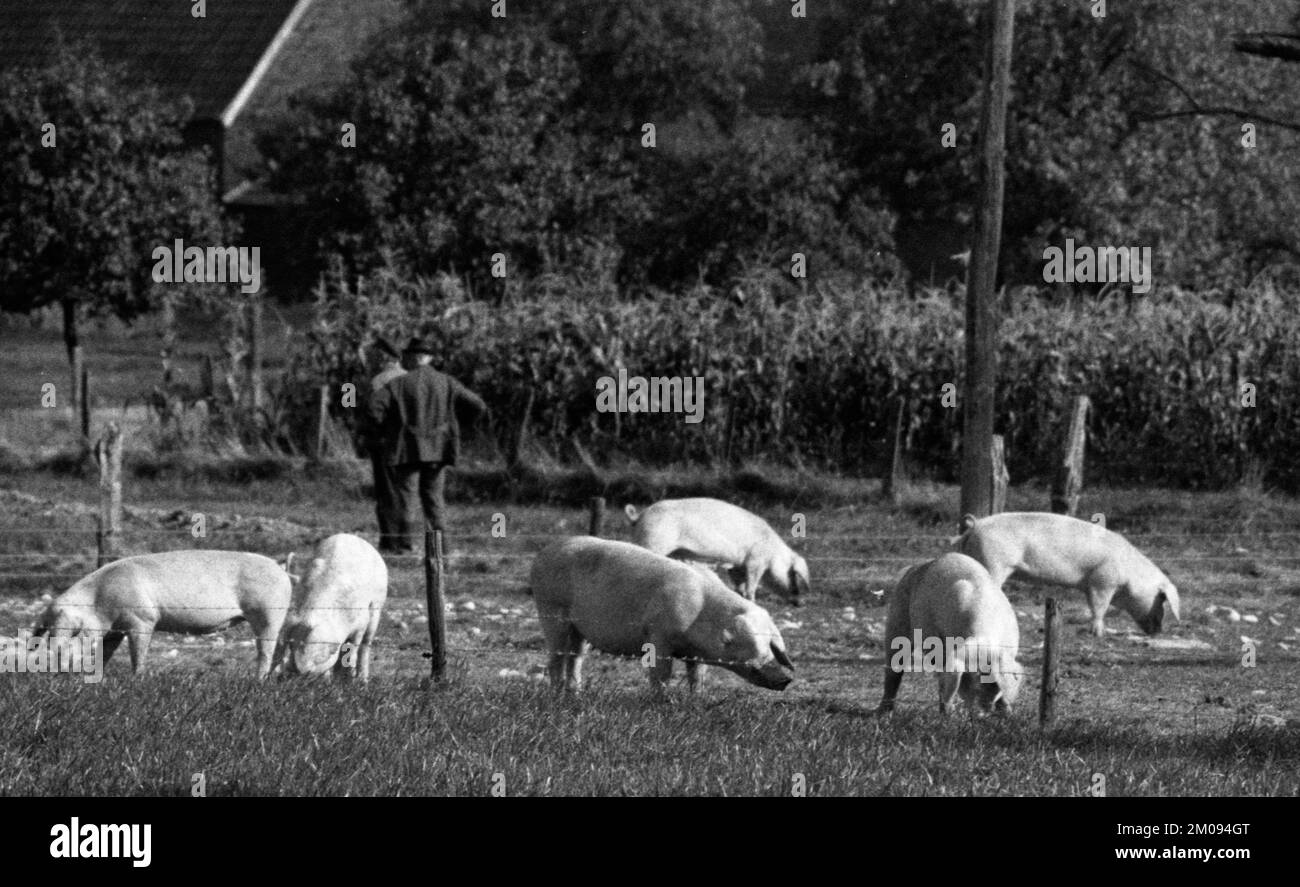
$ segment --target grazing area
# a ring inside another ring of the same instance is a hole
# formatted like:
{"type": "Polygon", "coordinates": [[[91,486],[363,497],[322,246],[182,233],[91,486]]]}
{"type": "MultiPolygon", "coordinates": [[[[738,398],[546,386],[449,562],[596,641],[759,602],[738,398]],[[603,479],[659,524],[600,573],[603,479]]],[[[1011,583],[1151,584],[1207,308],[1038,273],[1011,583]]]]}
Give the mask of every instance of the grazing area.
{"type": "MultiPolygon", "coordinates": [[[[1013,579],[1007,591],[1020,619],[1025,685],[1011,717],[939,716],[932,675],[907,675],[892,718],[876,718],[884,664],[882,595],[904,568],[945,551],[957,502],[954,488],[916,484],[897,508],[881,501],[870,484],[841,482],[841,494],[860,501],[747,501],[746,505],[780,528],[796,510],[807,517],[807,537],[792,543],[807,556],[813,591],[798,610],[763,591],[757,601],[773,613],[796,667],[796,680],[782,693],[760,690],[715,667],[698,694],[688,694],[680,665],[665,703],[653,701],[639,661],[594,653],[587,660],[583,694],[554,697],[545,684],[546,649],[525,580],[533,554],[554,538],[586,532],[586,515],[579,506],[461,502],[449,531],[449,681],[429,688],[423,573],[418,557],[390,557],[391,581],[368,686],[299,679],[259,684],[252,677],[253,635],[246,625],[211,636],[157,635],[145,675],[133,679],[125,656],[110,661],[98,685],[67,675],[0,675],[0,792],[7,794],[186,794],[197,772],[215,794],[487,794],[500,784],[507,794],[791,794],[799,773],[809,794],[1086,794],[1104,777],[1106,794],[1293,794],[1300,790],[1300,735],[1295,683],[1300,653],[1300,504],[1255,492],[1089,491],[1083,510],[1100,513],[1166,570],[1182,591],[1182,621],[1149,638],[1123,612],[1111,609],[1104,639],[1091,638],[1083,593],[1062,592],[1067,618],[1057,721],[1042,731],[1035,712],[1042,656],[1042,592],[1013,579]],[[1243,667],[1243,636],[1256,645],[1256,667],[1243,667]],[[491,535],[497,513],[505,516],[505,537],[491,535]]],[[[245,485],[206,482],[197,494],[160,480],[133,482],[124,532],[127,553],[195,545],[305,556],[334,529],[365,531],[370,517],[359,485],[304,476],[245,485]],[[188,514],[207,514],[208,538],[192,539],[188,514]]],[[[46,473],[2,478],[0,634],[11,635],[34,622],[44,595],[58,593],[93,567],[94,485],[90,479],[46,473]]],[[[1007,508],[1031,508],[1048,496],[1041,487],[1013,487],[1007,508]]],[[[611,502],[606,534],[626,539],[630,528],[611,502]]],[[[473,490],[452,484],[456,499],[473,490]]]]}

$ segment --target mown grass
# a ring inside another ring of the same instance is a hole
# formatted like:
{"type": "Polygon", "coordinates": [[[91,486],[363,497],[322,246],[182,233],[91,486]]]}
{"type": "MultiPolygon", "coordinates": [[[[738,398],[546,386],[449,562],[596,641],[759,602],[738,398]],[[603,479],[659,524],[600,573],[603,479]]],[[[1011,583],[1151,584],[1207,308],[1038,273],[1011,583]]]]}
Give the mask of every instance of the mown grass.
{"type": "Polygon", "coordinates": [[[866,709],[818,700],[755,696],[740,689],[728,694],[653,701],[647,694],[597,691],[576,699],[554,697],[543,688],[519,684],[493,688],[462,683],[430,689],[416,678],[367,686],[318,683],[261,686],[244,677],[176,673],[91,687],[72,679],[13,677],[0,683],[0,785],[5,795],[189,795],[196,773],[203,773],[208,795],[489,795],[495,787],[509,795],[791,795],[800,776],[809,795],[940,794],[1084,795],[1091,790],[1095,773],[1105,775],[1107,794],[1294,794],[1300,787],[1300,733],[1248,729],[1166,736],[1139,726],[1117,728],[1076,718],[1043,733],[1030,718],[941,718],[927,707],[879,720],[866,709]]]}

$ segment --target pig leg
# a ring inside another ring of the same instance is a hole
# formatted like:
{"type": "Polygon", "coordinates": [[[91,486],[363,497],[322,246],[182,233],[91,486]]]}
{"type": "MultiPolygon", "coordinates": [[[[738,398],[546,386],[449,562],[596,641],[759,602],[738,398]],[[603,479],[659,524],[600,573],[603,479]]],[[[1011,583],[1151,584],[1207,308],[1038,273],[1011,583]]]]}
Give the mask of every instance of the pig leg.
{"type": "Polygon", "coordinates": [[[662,641],[652,638],[649,642],[655,651],[653,663],[649,668],[649,674],[653,696],[658,699],[662,699],[665,695],[667,685],[671,678],[673,666],[673,660],[670,652],[670,646],[662,641]]]}
{"type": "Polygon", "coordinates": [[[101,646],[102,664],[106,665],[126,637],[123,632],[115,631],[108,631],[103,635],[101,646]]]}
{"type": "Polygon", "coordinates": [[[578,693],[581,689],[583,660],[590,648],[590,644],[577,633],[575,628],[573,634],[577,641],[568,659],[567,689],[574,693],[578,693]]]}
{"type": "Polygon", "coordinates": [[[548,680],[553,691],[558,692],[562,690],[569,672],[569,660],[572,654],[571,650],[578,642],[571,638],[571,634],[577,635],[566,612],[557,609],[543,608],[539,607],[539,621],[550,652],[547,668],[548,680]]]}
{"type": "Polygon", "coordinates": [[[344,642],[340,647],[334,670],[335,677],[350,681],[355,679],[358,671],[358,661],[360,654],[359,646],[360,642],[360,632],[356,632],[347,636],[344,642]]]}
{"type": "Polygon", "coordinates": [[[1109,607],[1111,600],[1117,589],[1115,584],[1103,581],[1090,580],[1086,591],[1092,616],[1091,625],[1091,630],[1094,636],[1101,638],[1105,636],[1104,625],[1104,618],[1109,607]]]}
{"type": "Polygon", "coordinates": [[[128,632],[128,642],[133,672],[137,674],[141,673],[150,645],[152,637],[152,629],[142,627],[133,629],[128,632]]]}
{"type": "Polygon", "coordinates": [[[966,702],[969,713],[973,716],[981,712],[985,712],[991,709],[993,699],[997,692],[996,685],[987,683],[982,680],[983,674],[967,672],[961,675],[959,692],[962,699],[966,702]]]}
{"type": "Polygon", "coordinates": [[[693,693],[703,686],[705,676],[707,672],[707,666],[702,663],[697,659],[689,657],[686,661],[686,670],[689,690],[693,693]]]}
{"type": "Polygon", "coordinates": [[[368,681],[370,677],[372,653],[372,644],[377,631],[381,613],[376,609],[371,612],[370,619],[362,639],[359,653],[360,661],[360,672],[363,683],[368,681]]]}
{"type": "Polygon", "coordinates": [[[743,589],[746,579],[746,572],[743,565],[727,565],[726,571],[730,582],[734,589],[743,594],[743,589]]]}
{"type": "Polygon", "coordinates": [[[742,595],[747,599],[752,601],[755,600],[757,588],[758,588],[764,571],[762,564],[752,561],[747,561],[745,565],[745,572],[746,578],[741,590],[742,595]]]}
{"type": "Polygon", "coordinates": [[[903,679],[903,672],[894,670],[887,665],[884,672],[884,683],[882,699],[877,708],[877,714],[884,715],[891,713],[895,706],[895,700],[903,679]]]}
{"type": "Polygon", "coordinates": [[[951,713],[955,706],[954,702],[961,684],[962,672],[945,671],[938,676],[939,697],[940,713],[946,716],[951,713]]]}
{"type": "MultiPolygon", "coordinates": [[[[875,712],[880,715],[886,715],[892,712],[895,706],[895,699],[899,691],[905,671],[910,665],[912,657],[906,601],[906,585],[900,582],[900,588],[895,590],[894,595],[899,599],[890,601],[887,613],[884,638],[887,642],[882,699],[875,712]],[[901,652],[908,654],[897,670],[892,666],[899,652],[899,639],[907,642],[901,652]]],[[[914,575],[910,570],[907,576],[914,575]]]]}
{"type": "Polygon", "coordinates": [[[284,610],[276,610],[271,612],[261,611],[248,612],[244,615],[255,635],[257,652],[257,677],[264,680],[271,672],[273,667],[277,662],[277,656],[283,654],[279,649],[279,640],[285,616],[284,610]]]}

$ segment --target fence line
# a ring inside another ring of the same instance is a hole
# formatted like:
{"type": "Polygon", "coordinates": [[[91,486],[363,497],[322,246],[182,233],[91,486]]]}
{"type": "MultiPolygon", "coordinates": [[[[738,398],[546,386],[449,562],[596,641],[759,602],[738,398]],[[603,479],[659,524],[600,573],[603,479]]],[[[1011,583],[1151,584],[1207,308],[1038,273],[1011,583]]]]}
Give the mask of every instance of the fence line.
{"type": "MultiPolygon", "coordinates": [[[[1300,530],[1258,530],[1246,528],[1199,532],[1171,532],[1127,533],[1108,526],[1129,540],[1222,538],[1226,536],[1273,537],[1300,538],[1300,530]]],[[[855,540],[863,544],[875,542],[940,541],[946,544],[955,534],[878,535],[864,531],[832,534],[813,533],[801,538],[785,540],[792,545],[855,540]]],[[[491,525],[486,530],[481,527],[447,530],[449,538],[485,538],[494,542],[524,539],[553,540],[565,533],[527,533],[509,532],[504,536],[490,536],[491,525]]],[[[0,535],[73,534],[94,535],[98,530],[93,526],[83,528],[60,525],[37,527],[25,525],[0,525],[0,535]]],[[[192,535],[191,526],[181,526],[176,528],[128,527],[122,532],[137,535],[192,535]]],[[[293,524],[289,529],[297,533],[326,536],[341,532],[350,532],[364,536],[377,534],[369,530],[349,530],[293,524]]],[[[203,539],[222,533],[232,534],[265,533],[266,527],[219,527],[207,526],[203,539]]],[[[285,518],[265,518],[259,520],[294,523],[285,518]]]]}

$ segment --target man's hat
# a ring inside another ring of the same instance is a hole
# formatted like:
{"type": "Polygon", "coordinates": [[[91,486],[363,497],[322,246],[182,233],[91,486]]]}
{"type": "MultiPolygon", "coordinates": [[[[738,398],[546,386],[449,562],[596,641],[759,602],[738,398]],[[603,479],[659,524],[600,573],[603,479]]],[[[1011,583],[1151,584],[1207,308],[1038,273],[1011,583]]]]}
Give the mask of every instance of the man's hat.
{"type": "Polygon", "coordinates": [[[418,354],[433,355],[438,352],[430,340],[418,337],[415,337],[410,340],[405,349],[405,353],[412,354],[418,354]]]}
{"type": "Polygon", "coordinates": [[[394,359],[401,356],[395,346],[386,338],[382,336],[376,336],[375,347],[382,353],[394,359]]]}

